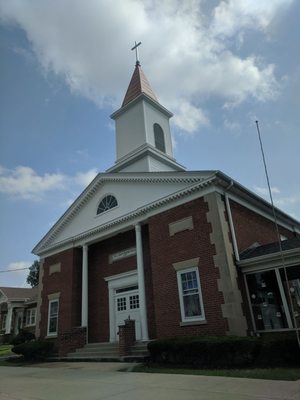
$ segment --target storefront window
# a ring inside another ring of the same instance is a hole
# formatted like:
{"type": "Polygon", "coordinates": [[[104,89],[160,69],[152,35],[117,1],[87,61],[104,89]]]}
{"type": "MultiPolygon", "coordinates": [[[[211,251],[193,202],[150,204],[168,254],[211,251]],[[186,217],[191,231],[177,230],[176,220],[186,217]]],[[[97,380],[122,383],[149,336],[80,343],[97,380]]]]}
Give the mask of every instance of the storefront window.
{"type": "Polygon", "coordinates": [[[300,325],[300,270],[299,266],[292,267],[286,268],[286,275],[284,269],[280,269],[280,275],[285,293],[291,316],[292,316],[293,324],[295,324],[299,329],[300,325]],[[292,301],[292,306],[290,305],[292,301]],[[286,278],[287,275],[287,280],[286,278]]]}
{"type": "Polygon", "coordinates": [[[247,275],[247,281],[252,310],[256,328],[256,330],[270,330],[288,328],[287,320],[279,287],[275,271],[274,269],[269,271],[261,272],[247,275]]]}

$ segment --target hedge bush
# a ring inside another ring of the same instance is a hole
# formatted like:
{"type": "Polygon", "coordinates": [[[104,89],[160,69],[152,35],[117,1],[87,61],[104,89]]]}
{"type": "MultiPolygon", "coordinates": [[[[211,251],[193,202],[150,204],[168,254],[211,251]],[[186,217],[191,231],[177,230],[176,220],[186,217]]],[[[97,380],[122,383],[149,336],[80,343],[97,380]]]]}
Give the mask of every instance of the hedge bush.
{"type": "Polygon", "coordinates": [[[227,336],[223,337],[203,337],[188,337],[158,340],[149,343],[148,348],[150,353],[151,361],[155,363],[179,365],[200,368],[234,368],[266,366],[300,365],[300,354],[297,342],[294,338],[276,338],[270,339],[266,338],[242,337],[227,336]]]}
{"type": "Polygon", "coordinates": [[[54,343],[52,342],[40,340],[34,340],[36,341],[32,341],[20,344],[17,345],[12,348],[12,352],[19,355],[23,355],[24,359],[29,360],[41,360],[47,358],[51,353],[52,352],[54,343]]]}
{"type": "Polygon", "coordinates": [[[300,366],[300,351],[298,343],[294,331],[286,334],[283,333],[279,334],[273,334],[265,335],[260,339],[260,350],[258,355],[255,361],[256,365],[264,367],[289,366],[300,366]]]}
{"type": "Polygon", "coordinates": [[[18,334],[11,340],[10,344],[15,346],[16,345],[30,341],[35,339],[35,335],[31,332],[24,330],[20,330],[18,334]]]}

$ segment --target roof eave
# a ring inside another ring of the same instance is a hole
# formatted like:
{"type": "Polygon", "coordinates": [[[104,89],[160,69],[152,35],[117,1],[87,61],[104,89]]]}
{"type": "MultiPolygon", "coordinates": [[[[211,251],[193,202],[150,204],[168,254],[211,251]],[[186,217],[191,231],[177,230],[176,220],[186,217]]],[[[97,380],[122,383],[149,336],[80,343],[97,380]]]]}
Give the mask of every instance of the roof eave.
{"type": "Polygon", "coordinates": [[[173,117],[173,113],[172,113],[164,107],[158,102],[153,99],[146,94],[145,93],[141,93],[134,99],[110,115],[110,119],[111,118],[114,120],[120,116],[124,113],[129,109],[139,102],[143,100],[147,101],[150,104],[154,107],[158,109],[169,118],[173,117]]]}
{"type": "Polygon", "coordinates": [[[262,269],[267,269],[277,267],[282,267],[286,266],[286,267],[294,265],[300,265],[300,247],[283,251],[282,255],[283,255],[284,262],[282,261],[282,257],[280,252],[272,253],[237,261],[237,265],[241,268],[242,271],[247,272],[251,272],[251,270],[262,269]]]}

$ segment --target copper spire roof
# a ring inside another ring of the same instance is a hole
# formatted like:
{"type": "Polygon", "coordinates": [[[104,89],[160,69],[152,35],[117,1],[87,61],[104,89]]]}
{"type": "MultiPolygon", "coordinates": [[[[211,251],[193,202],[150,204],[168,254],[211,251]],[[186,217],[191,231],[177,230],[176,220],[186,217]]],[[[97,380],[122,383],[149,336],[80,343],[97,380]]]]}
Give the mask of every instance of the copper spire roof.
{"type": "Polygon", "coordinates": [[[150,97],[151,98],[156,101],[158,101],[158,100],[151,87],[143,71],[142,70],[139,62],[137,62],[130,82],[126,93],[123,101],[122,106],[123,107],[143,93],[150,97]]]}

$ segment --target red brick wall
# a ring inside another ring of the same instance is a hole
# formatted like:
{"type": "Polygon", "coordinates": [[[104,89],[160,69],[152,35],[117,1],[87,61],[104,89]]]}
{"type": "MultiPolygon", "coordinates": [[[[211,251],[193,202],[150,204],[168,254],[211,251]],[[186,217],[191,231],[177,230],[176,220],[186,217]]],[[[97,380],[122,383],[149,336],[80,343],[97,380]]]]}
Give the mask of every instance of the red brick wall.
{"type": "Polygon", "coordinates": [[[88,258],[89,256],[89,309],[89,328],[88,330],[89,342],[104,342],[109,341],[109,305],[108,284],[103,278],[136,269],[136,256],[126,258],[113,263],[109,265],[109,255],[128,248],[135,246],[135,232],[132,230],[95,244],[89,247],[88,258]]]}
{"type": "MultiPolygon", "coordinates": [[[[241,252],[249,247],[255,242],[257,242],[261,245],[277,241],[277,234],[274,222],[266,218],[231,200],[230,199],[230,204],[238,248],[240,252],[241,252]]],[[[289,238],[294,236],[293,232],[281,227],[280,228],[280,233],[289,238]]]]}
{"type": "MultiPolygon", "coordinates": [[[[103,279],[106,277],[126,272],[137,268],[135,256],[126,258],[110,264],[109,261],[109,255],[136,245],[135,236],[135,231],[132,230],[95,244],[89,247],[89,326],[88,333],[90,342],[109,341],[109,306],[108,283],[103,279]]],[[[148,324],[150,338],[156,337],[153,305],[152,282],[150,264],[151,266],[147,225],[142,228],[144,263],[148,324]]]]}
{"type": "Polygon", "coordinates": [[[59,308],[58,331],[59,334],[68,330],[75,326],[79,326],[81,321],[81,249],[70,249],[46,258],[43,266],[44,270],[43,281],[43,285],[40,328],[41,337],[47,336],[48,312],[48,295],[53,293],[60,292],[59,308]],[[61,272],[56,272],[50,275],[49,274],[49,267],[57,263],[61,263],[61,272]]]}
{"type": "Polygon", "coordinates": [[[208,204],[201,198],[172,209],[149,219],[149,243],[151,254],[151,261],[156,330],[157,337],[168,337],[186,335],[225,335],[227,328],[227,321],[222,317],[221,306],[224,301],[222,293],[218,291],[217,284],[219,277],[219,270],[214,266],[213,257],[216,249],[210,242],[211,225],[207,221],[206,214],[208,210],[208,204]],[[181,317],[176,274],[172,264],[178,262],[188,260],[199,256],[199,273],[201,284],[204,307],[207,324],[188,326],[180,326],[181,317]],[[180,232],[170,237],[168,224],[192,215],[193,217],[194,229],[180,232]]]}
{"type": "Polygon", "coordinates": [[[152,339],[157,338],[156,330],[155,311],[153,292],[154,290],[153,286],[152,271],[152,265],[150,248],[149,237],[149,226],[146,225],[142,227],[143,254],[144,260],[144,270],[145,286],[147,309],[148,330],[149,338],[152,339]]]}

